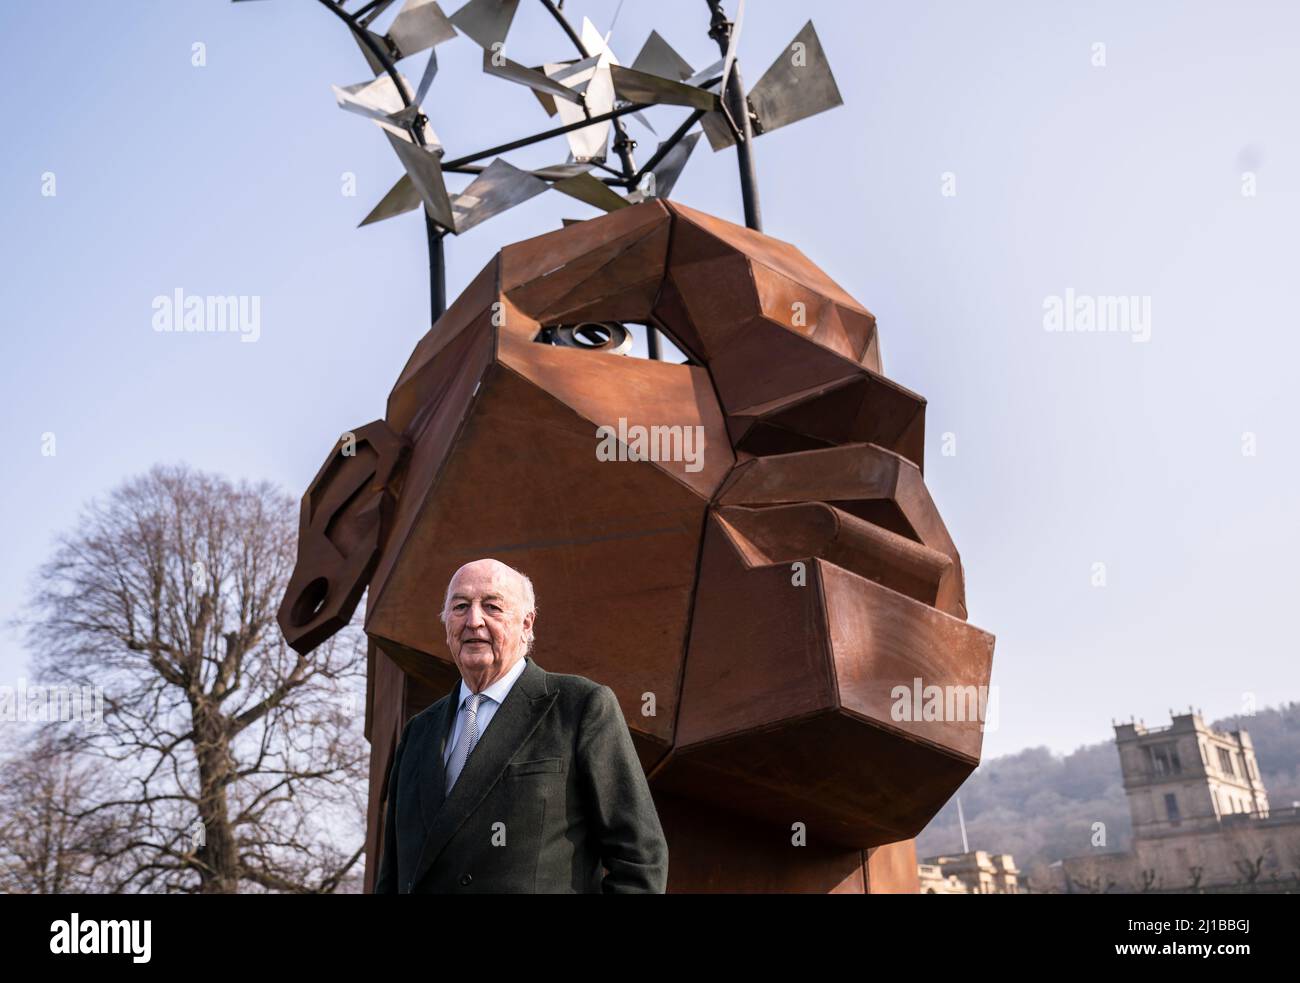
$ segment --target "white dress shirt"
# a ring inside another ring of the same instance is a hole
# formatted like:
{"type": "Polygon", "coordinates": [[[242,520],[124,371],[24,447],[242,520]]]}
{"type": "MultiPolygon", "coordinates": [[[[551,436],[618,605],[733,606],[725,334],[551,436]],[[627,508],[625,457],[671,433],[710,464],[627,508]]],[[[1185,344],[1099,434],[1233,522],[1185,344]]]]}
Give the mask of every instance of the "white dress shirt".
{"type": "MultiPolygon", "coordinates": [[[[526,657],[520,657],[512,668],[501,678],[483,690],[477,713],[478,740],[481,744],[485,732],[499,707],[514,684],[525,668],[526,657]]],[[[456,721],[444,752],[444,766],[447,765],[464,729],[468,723],[468,713],[466,702],[471,693],[463,679],[459,685],[456,721]]]]}

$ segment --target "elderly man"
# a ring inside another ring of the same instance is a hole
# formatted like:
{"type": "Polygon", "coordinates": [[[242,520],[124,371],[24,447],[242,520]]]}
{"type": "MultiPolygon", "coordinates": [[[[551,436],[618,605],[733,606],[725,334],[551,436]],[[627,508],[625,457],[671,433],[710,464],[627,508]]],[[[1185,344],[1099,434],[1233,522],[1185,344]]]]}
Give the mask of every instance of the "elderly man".
{"type": "Polygon", "coordinates": [[[663,893],[667,882],[667,847],[654,803],[613,690],[580,676],[545,672],[529,657],[537,609],[528,577],[491,558],[462,565],[449,583],[442,613],[449,649],[462,680],[449,694],[409,720],[402,735],[389,776],[383,854],[374,892],[663,893]]]}

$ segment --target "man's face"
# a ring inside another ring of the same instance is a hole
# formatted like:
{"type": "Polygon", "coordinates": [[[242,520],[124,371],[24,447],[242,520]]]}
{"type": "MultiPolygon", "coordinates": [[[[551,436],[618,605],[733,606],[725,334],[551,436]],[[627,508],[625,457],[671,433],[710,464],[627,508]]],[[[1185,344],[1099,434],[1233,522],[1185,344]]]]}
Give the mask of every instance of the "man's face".
{"type": "Polygon", "coordinates": [[[458,668],[464,674],[493,676],[508,669],[525,652],[523,633],[533,624],[534,612],[525,610],[522,588],[517,575],[504,565],[492,560],[482,560],[463,566],[453,577],[446,615],[447,645],[458,668]]]}

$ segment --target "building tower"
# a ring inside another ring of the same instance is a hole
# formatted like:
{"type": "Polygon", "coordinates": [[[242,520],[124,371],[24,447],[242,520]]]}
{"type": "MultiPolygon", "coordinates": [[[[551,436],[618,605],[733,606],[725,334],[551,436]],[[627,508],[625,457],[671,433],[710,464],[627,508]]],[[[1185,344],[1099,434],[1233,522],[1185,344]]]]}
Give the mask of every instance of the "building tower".
{"type": "Polygon", "coordinates": [[[1124,786],[1129,802],[1135,840],[1176,830],[1185,831],[1215,828],[1224,816],[1243,813],[1266,818],[1269,807],[1249,734],[1243,730],[1221,732],[1209,728],[1197,713],[1173,715],[1171,725],[1149,729],[1139,722],[1115,725],[1116,741],[1120,757],[1124,786]]]}

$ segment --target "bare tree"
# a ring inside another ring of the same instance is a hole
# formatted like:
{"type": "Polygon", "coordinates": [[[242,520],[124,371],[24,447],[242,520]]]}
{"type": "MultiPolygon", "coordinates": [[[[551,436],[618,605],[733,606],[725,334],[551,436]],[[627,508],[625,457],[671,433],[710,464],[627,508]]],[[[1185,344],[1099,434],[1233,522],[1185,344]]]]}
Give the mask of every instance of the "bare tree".
{"type": "Polygon", "coordinates": [[[1264,859],[1262,855],[1250,858],[1234,860],[1234,865],[1241,876],[1240,882],[1253,891],[1261,873],[1264,859]]]}
{"type": "Polygon", "coordinates": [[[345,630],[304,658],[286,647],[275,614],[294,562],[297,503],[265,481],[253,487],[180,466],[157,466],[87,506],[74,533],[60,537],[54,556],[40,568],[25,624],[38,676],[46,683],[103,689],[103,728],[69,728],[63,739],[70,750],[92,757],[113,777],[111,792],[71,813],[70,820],[97,828],[92,874],[100,890],[224,893],[239,891],[332,892],[355,880],[354,867],[363,852],[367,757],[361,725],[365,664],[360,632],[345,630]]]}
{"type": "Polygon", "coordinates": [[[0,892],[52,894],[95,891],[93,872],[97,858],[111,834],[102,816],[87,811],[97,797],[109,794],[109,782],[103,770],[69,750],[52,730],[40,729],[7,743],[5,759],[0,763],[0,892]]]}

